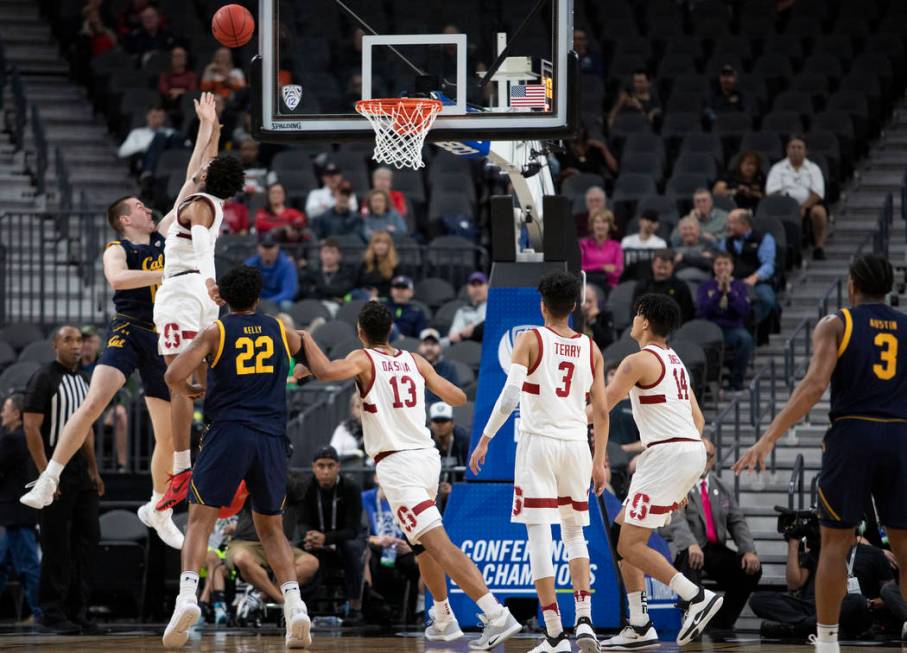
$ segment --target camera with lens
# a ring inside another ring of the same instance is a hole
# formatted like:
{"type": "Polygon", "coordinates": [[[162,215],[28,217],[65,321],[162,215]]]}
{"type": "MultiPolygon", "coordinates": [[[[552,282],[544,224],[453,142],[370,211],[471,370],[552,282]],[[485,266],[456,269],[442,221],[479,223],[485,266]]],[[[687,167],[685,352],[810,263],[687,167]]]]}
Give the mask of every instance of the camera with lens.
{"type": "Polygon", "coordinates": [[[786,540],[793,539],[801,540],[805,538],[810,545],[820,542],[818,514],[815,510],[793,510],[775,505],[775,510],[779,513],[777,530],[786,540]]]}

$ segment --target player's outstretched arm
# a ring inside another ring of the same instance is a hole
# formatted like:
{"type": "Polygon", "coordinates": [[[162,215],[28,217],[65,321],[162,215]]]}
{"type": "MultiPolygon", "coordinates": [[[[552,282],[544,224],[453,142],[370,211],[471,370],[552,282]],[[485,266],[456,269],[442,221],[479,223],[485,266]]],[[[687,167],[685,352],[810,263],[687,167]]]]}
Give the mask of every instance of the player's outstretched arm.
{"type": "Polygon", "coordinates": [[[592,343],[594,360],[594,377],[590,393],[591,399],[594,439],[593,468],[593,481],[596,494],[601,495],[607,485],[608,477],[606,466],[607,462],[606,454],[610,422],[604,375],[604,361],[598,346],[592,343]]]}
{"type": "Polygon", "coordinates": [[[420,354],[412,354],[418,369],[425,380],[426,386],[443,401],[452,406],[458,406],[462,405],[467,401],[466,396],[462,389],[440,376],[428,362],[420,354]]]}
{"type": "Polygon", "coordinates": [[[176,393],[185,395],[193,399],[200,397],[204,391],[203,386],[192,384],[189,380],[207,356],[217,353],[220,345],[220,331],[217,324],[213,324],[193,340],[189,348],[178,355],[168,367],[164,378],[171,391],[176,393]]]}
{"type": "Polygon", "coordinates": [[[103,256],[103,264],[105,277],[113,290],[123,290],[146,287],[162,283],[163,270],[153,271],[129,270],[124,248],[118,244],[112,243],[107,246],[103,256]]]}
{"type": "Polygon", "coordinates": [[[813,354],[806,374],[794,390],[784,407],[776,416],[760,439],[734,464],[733,469],[738,475],[747,469],[753,471],[758,465],[759,471],[764,471],[766,466],[765,461],[775,442],[795,424],[800,421],[821,398],[829,384],[837,362],[837,350],[844,328],[842,321],[833,314],[821,319],[814,330],[812,340],[813,354]]]}
{"type": "Polygon", "coordinates": [[[352,351],[345,359],[332,361],[328,358],[309,334],[304,331],[297,331],[298,335],[302,338],[302,345],[306,362],[306,366],[319,381],[336,381],[353,379],[370,369],[371,365],[367,354],[359,350],[352,351]]]}

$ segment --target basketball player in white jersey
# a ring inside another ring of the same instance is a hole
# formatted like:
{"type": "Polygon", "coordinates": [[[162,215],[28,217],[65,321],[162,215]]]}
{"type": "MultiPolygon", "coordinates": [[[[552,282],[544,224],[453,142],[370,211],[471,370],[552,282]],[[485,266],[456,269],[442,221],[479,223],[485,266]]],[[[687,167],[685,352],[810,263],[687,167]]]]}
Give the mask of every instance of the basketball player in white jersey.
{"type": "MultiPolygon", "coordinates": [[[[174,206],[175,218],[168,231],[165,243],[165,264],[162,284],[158,291],[154,309],[154,321],[159,339],[159,351],[168,366],[176,357],[190,346],[194,338],[218,319],[220,299],[217,293],[214,259],[214,246],[221,229],[224,202],[242,190],[244,182],[244,170],[237,158],[226,156],[216,157],[220,130],[215,116],[202,167],[185,184],[174,206]]],[[[173,471],[167,493],[156,503],[158,511],[170,508],[187,498],[191,477],[190,433],[193,411],[193,401],[185,395],[171,396],[171,427],[174,444],[173,471]]],[[[207,368],[203,365],[197,371],[197,379],[203,386],[207,368]]]]}
{"type": "Polygon", "coordinates": [[[508,378],[470,459],[470,469],[478,475],[491,440],[518,404],[521,410],[514,476],[514,500],[511,522],[526,524],[532,576],[542,608],[547,633],[530,653],[566,653],[572,650],[561,621],[556,595],[551,524],[559,522],[571,574],[576,609],[575,638],[581,653],[598,653],[599,645],[591,619],[591,576],[589,555],[583,528],[589,524],[588,501],[590,482],[594,477],[596,494],[601,494],[606,484],[605,457],[609,425],[601,352],[589,337],[573,331],[567,323],[581,291],[579,279],[563,270],[545,275],[538,284],[545,326],[521,334],[514,348],[508,378]],[[586,405],[591,395],[595,438],[594,455],[589,450],[586,405]]]}
{"type": "MultiPolygon", "coordinates": [[[[368,302],[359,313],[357,332],[365,347],[351,353],[343,360],[330,361],[307,334],[302,332],[307,367],[320,380],[356,379],[363,402],[362,419],[365,451],[374,460],[377,479],[391,506],[396,520],[412,545],[422,577],[435,599],[432,623],[425,632],[428,640],[452,641],[463,635],[448,603],[445,573],[480,607],[485,628],[481,637],[468,643],[471,650],[490,650],[522,629],[510,612],[489,591],[478,568],[448,537],[434,500],[437,495],[441,468],[440,457],[427,426],[424,397],[426,386],[443,401],[453,406],[462,405],[466,399],[463,391],[438,375],[430,364],[421,356],[393,348],[387,343],[394,319],[387,307],[377,302],[368,302]]],[[[309,373],[304,368],[296,376],[309,373]]]]}
{"type": "Polygon", "coordinates": [[[681,360],[666,342],[669,333],[680,324],[680,308],[668,295],[646,294],[639,298],[630,336],[639,343],[641,351],[624,358],[606,391],[609,410],[629,394],[633,413],[645,451],[641,454],[623,507],[615,520],[615,531],[619,531],[617,550],[621,558],[620,569],[628,595],[630,612],[629,623],[620,634],[601,642],[602,650],[635,650],[658,646],[657,634],[648,616],[644,589],[646,573],[668,586],[680,596],[684,617],[676,643],[683,646],[699,635],[720,609],[723,598],[698,586],[681,574],[658,552],[647,546],[652,530],[668,524],[674,511],[681,507],[687,494],[701,476],[706,464],[706,453],[702,438],[704,420],[689,381],[689,375],[681,360]]]}

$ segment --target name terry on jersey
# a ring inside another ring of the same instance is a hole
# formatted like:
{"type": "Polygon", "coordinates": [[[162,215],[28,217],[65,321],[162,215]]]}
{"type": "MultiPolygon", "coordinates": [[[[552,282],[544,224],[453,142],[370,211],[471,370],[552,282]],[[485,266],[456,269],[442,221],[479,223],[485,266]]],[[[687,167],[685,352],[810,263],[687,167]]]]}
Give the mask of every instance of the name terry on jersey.
{"type": "Polygon", "coordinates": [[[563,357],[576,358],[580,355],[581,348],[579,345],[566,344],[562,343],[554,343],[555,354],[563,357]]]}

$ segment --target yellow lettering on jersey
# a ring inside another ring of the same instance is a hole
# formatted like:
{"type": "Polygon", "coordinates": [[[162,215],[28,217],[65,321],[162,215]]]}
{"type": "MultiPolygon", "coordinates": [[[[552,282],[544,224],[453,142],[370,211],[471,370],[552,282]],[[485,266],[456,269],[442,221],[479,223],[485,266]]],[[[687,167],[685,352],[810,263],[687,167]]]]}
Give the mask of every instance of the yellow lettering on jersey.
{"type": "MultiPolygon", "coordinates": [[[[163,254],[160,254],[156,257],[146,257],[142,262],[142,271],[162,271],[164,268],[164,258],[163,254]]],[[[155,296],[160,284],[154,284],[154,285],[149,286],[152,304],[154,302],[155,296]]]]}
{"type": "Polygon", "coordinates": [[[243,327],[243,333],[247,335],[253,335],[262,333],[262,329],[261,325],[253,325],[249,326],[243,327]]]}
{"type": "Polygon", "coordinates": [[[882,320],[871,318],[869,322],[871,328],[893,331],[897,331],[897,322],[890,320],[882,320]]]}
{"type": "Polygon", "coordinates": [[[107,343],[107,347],[123,348],[125,342],[125,338],[118,336],[111,336],[107,343]]]}

